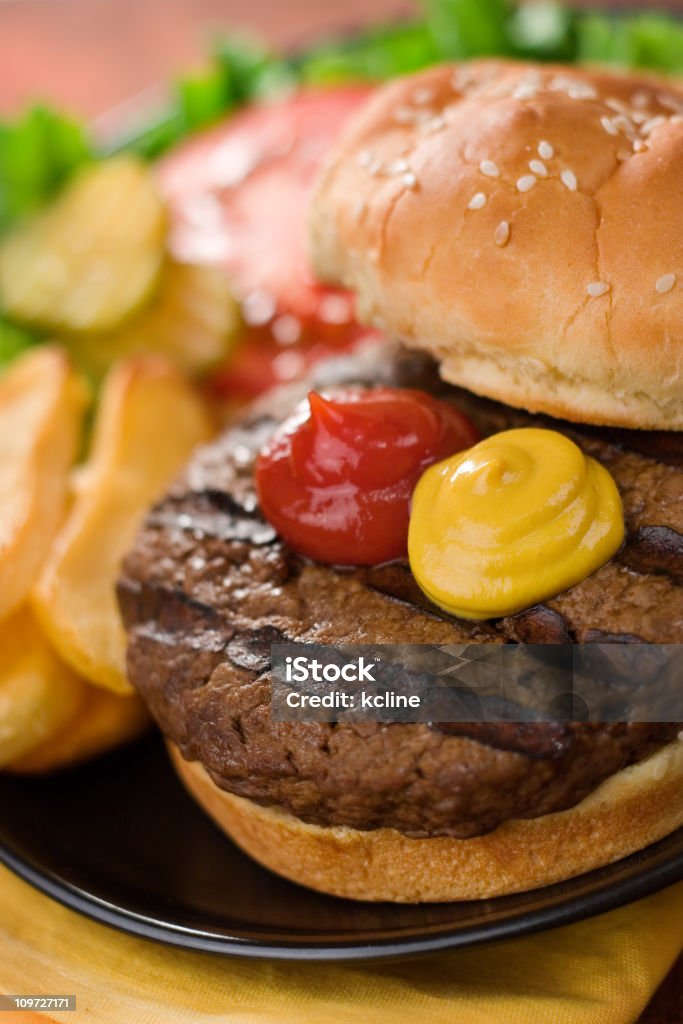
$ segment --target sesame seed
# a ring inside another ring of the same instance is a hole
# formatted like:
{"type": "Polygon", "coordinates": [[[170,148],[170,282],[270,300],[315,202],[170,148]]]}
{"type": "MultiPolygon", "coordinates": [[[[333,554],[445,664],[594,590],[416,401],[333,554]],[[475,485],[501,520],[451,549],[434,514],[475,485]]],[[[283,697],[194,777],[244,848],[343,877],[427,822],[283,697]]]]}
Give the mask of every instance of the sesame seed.
{"type": "Polygon", "coordinates": [[[389,163],[386,169],[388,174],[391,175],[401,174],[410,170],[409,164],[405,158],[397,158],[389,163]]]}
{"type": "Polygon", "coordinates": [[[676,282],[676,275],[673,273],[669,273],[662,276],[656,281],[655,288],[658,293],[663,294],[669,292],[674,286],[676,282]]]}
{"type": "Polygon", "coordinates": [[[646,143],[642,139],[637,139],[633,141],[633,148],[635,152],[639,152],[643,151],[647,149],[646,143]]]}
{"type": "Polygon", "coordinates": [[[594,100],[598,98],[598,94],[596,90],[587,83],[573,82],[566,89],[567,94],[570,98],[578,100],[594,100]]]}
{"type": "Polygon", "coordinates": [[[549,82],[549,88],[554,91],[566,91],[575,84],[575,80],[565,75],[557,75],[549,82]]]}
{"type": "Polygon", "coordinates": [[[521,177],[516,184],[518,191],[525,193],[531,190],[537,182],[536,175],[530,174],[521,177]]]}
{"type": "Polygon", "coordinates": [[[649,119],[648,114],[642,111],[635,111],[631,114],[631,118],[635,124],[643,124],[649,119]]]}
{"type": "Polygon", "coordinates": [[[495,231],[494,236],[495,243],[500,247],[504,247],[508,243],[510,236],[510,224],[506,221],[501,221],[498,225],[495,231]]]}
{"type": "Polygon", "coordinates": [[[609,108],[618,113],[625,114],[628,110],[627,105],[619,99],[612,97],[605,98],[605,105],[609,108]]]}
{"type": "Polygon", "coordinates": [[[631,96],[631,102],[634,107],[638,108],[642,108],[648,105],[650,101],[650,94],[642,90],[635,93],[631,96]]]}
{"type": "Polygon", "coordinates": [[[665,122],[666,118],[662,115],[658,115],[648,120],[642,125],[640,130],[643,135],[648,135],[657,127],[665,122]]]}
{"type": "Polygon", "coordinates": [[[577,178],[573,171],[566,169],[561,172],[560,178],[565,187],[571,191],[576,191],[578,186],[577,178]]]}
{"type": "Polygon", "coordinates": [[[539,160],[534,159],[529,162],[529,167],[532,172],[536,175],[540,177],[547,177],[548,172],[546,167],[544,163],[539,160]]]}
{"type": "Polygon", "coordinates": [[[491,177],[499,177],[500,172],[496,163],[490,160],[482,160],[479,166],[481,172],[485,175],[491,177]]]}
{"type": "Polygon", "coordinates": [[[522,100],[535,98],[537,94],[538,90],[536,86],[530,83],[523,82],[516,86],[511,95],[513,98],[522,100]]]}
{"type": "Polygon", "coordinates": [[[367,167],[367,172],[372,176],[376,176],[382,171],[383,165],[381,159],[375,158],[367,167]]]}
{"type": "Polygon", "coordinates": [[[465,90],[473,83],[474,75],[471,69],[467,67],[461,67],[456,70],[451,81],[454,90],[460,92],[465,90]]]}
{"type": "Polygon", "coordinates": [[[618,134],[618,129],[610,118],[606,116],[602,116],[600,119],[600,122],[604,130],[609,134],[614,136],[618,134]]]}
{"type": "Polygon", "coordinates": [[[670,117],[670,124],[679,124],[683,123],[683,114],[675,114],[670,117]]]}
{"type": "Polygon", "coordinates": [[[434,98],[434,90],[428,87],[421,87],[415,90],[412,97],[414,102],[421,105],[430,103],[434,98]]]}
{"type": "Polygon", "coordinates": [[[401,180],[404,186],[409,189],[414,189],[417,187],[418,181],[416,176],[413,172],[409,172],[404,174],[401,180]]]}
{"type": "Polygon", "coordinates": [[[603,295],[609,291],[610,287],[606,282],[597,281],[590,283],[587,287],[587,294],[591,297],[598,297],[603,295]]]}
{"type": "Polygon", "coordinates": [[[367,202],[363,199],[359,199],[354,203],[353,210],[353,215],[356,220],[360,220],[360,219],[366,211],[367,207],[367,202]]]}
{"type": "Polygon", "coordinates": [[[408,124],[414,122],[416,113],[412,108],[405,106],[396,108],[393,115],[395,121],[401,124],[408,124]]]}
{"type": "Polygon", "coordinates": [[[616,128],[627,133],[635,131],[635,126],[631,120],[626,115],[618,114],[612,118],[612,122],[616,128]]]}
{"type": "Polygon", "coordinates": [[[538,146],[538,153],[541,158],[545,160],[551,159],[554,155],[554,149],[552,145],[546,140],[542,140],[538,146]]]}
{"type": "Polygon", "coordinates": [[[683,104],[679,98],[667,93],[661,93],[657,96],[660,105],[676,113],[679,113],[683,112],[683,104]]]}
{"type": "Polygon", "coordinates": [[[487,198],[485,194],[481,192],[478,192],[471,198],[468,204],[468,208],[472,210],[480,209],[486,204],[487,198]]]}
{"type": "Polygon", "coordinates": [[[424,134],[430,134],[440,130],[444,127],[446,123],[443,117],[436,115],[418,124],[418,130],[424,134]]]}
{"type": "Polygon", "coordinates": [[[537,88],[540,88],[542,84],[542,77],[538,68],[533,68],[524,73],[522,80],[522,83],[532,85],[537,88]]]}
{"type": "Polygon", "coordinates": [[[367,149],[362,149],[359,153],[357,157],[357,162],[360,167],[365,168],[369,166],[373,161],[373,155],[371,151],[367,149]]]}

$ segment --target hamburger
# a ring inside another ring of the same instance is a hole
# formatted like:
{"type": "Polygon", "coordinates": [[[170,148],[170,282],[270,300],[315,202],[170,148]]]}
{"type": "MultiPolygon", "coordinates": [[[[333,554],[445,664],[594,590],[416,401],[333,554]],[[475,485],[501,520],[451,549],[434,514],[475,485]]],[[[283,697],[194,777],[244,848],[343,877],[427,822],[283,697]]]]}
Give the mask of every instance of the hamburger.
{"type": "Polygon", "coordinates": [[[353,118],[319,178],[310,213],[311,256],[319,277],[357,292],[361,316],[393,339],[319,366],[310,380],[271,392],[216,441],[200,450],[168,494],[151,510],[123,567],[118,595],[129,639],[128,672],[166,736],[179,776],[210,815],[248,853],[282,876],[327,893],[364,900],[427,901],[485,898],[551,884],[621,859],[683,826],[683,723],[539,723],[522,728],[486,723],[277,722],[271,714],[271,644],[293,641],[329,644],[680,643],[683,639],[683,386],[683,178],[683,93],[649,80],[562,68],[488,61],[437,68],[387,85],[353,118]],[[259,468],[311,413],[314,394],[356,396],[366,389],[418,392],[458,411],[484,439],[512,430],[553,430],[610,473],[623,505],[624,537],[592,571],[534,602],[493,615],[457,616],[426,594],[407,558],[353,558],[353,536],[347,565],[315,556],[278,527],[277,501],[266,517],[259,468]]]}

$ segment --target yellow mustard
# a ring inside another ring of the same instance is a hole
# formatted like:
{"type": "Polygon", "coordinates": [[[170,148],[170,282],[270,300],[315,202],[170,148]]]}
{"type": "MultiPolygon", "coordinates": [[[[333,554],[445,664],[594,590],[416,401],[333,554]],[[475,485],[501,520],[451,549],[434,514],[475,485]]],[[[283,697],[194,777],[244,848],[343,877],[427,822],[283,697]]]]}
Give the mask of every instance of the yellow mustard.
{"type": "Polygon", "coordinates": [[[410,567],[420,587],[433,602],[454,615],[469,619],[485,619],[509,615],[557,594],[585,578],[610,559],[622,543],[625,529],[619,492],[609,472],[559,432],[532,428],[502,432],[425,470],[413,495],[408,544],[410,567]]]}

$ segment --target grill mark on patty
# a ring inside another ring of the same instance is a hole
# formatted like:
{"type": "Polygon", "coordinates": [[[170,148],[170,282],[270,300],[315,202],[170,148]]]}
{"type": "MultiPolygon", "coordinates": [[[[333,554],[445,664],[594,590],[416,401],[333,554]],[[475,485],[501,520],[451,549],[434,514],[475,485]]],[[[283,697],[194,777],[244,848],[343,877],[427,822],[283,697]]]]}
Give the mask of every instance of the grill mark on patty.
{"type": "Polygon", "coordinates": [[[199,626],[204,629],[216,626],[221,620],[215,608],[202,602],[179,587],[172,587],[153,579],[140,580],[124,576],[119,579],[117,586],[117,596],[125,625],[129,621],[138,623],[152,620],[160,627],[171,632],[185,632],[199,626]]]}
{"type": "Polygon", "coordinates": [[[596,428],[586,427],[582,428],[587,435],[601,435],[601,439],[606,440],[623,450],[632,452],[673,467],[683,467],[683,434],[676,432],[636,430],[630,430],[614,428],[596,428]]]}
{"type": "Polygon", "coordinates": [[[668,575],[677,585],[683,585],[683,535],[667,526],[646,526],[639,529],[627,538],[627,542],[617,557],[620,562],[643,574],[654,572],[668,575]]]}
{"type": "Polygon", "coordinates": [[[616,633],[605,631],[598,629],[591,629],[586,632],[585,643],[605,644],[609,643],[620,644],[640,644],[647,643],[642,638],[632,633],[616,633]]]}
{"type": "Polygon", "coordinates": [[[271,655],[270,650],[271,644],[287,643],[289,639],[281,630],[269,625],[247,630],[241,630],[235,634],[226,647],[226,652],[231,662],[239,667],[258,674],[270,669],[271,665],[271,655]]]}
{"type": "Polygon", "coordinates": [[[269,669],[271,664],[270,644],[285,643],[290,639],[282,631],[271,625],[240,629],[222,616],[212,607],[186,594],[183,590],[149,582],[140,583],[124,578],[118,583],[117,594],[125,626],[134,623],[138,632],[157,644],[171,646],[179,644],[189,649],[224,655],[234,666],[259,674],[269,669]]]}
{"type": "Polygon", "coordinates": [[[215,652],[223,652],[234,634],[234,627],[220,616],[212,606],[203,603],[179,588],[166,586],[152,581],[137,581],[123,577],[117,585],[117,595],[125,627],[134,622],[137,629],[154,638],[155,642],[173,644],[181,641],[190,647],[215,652]]]}
{"type": "Polygon", "coordinates": [[[569,724],[547,722],[539,723],[452,723],[434,723],[429,727],[444,734],[470,738],[498,749],[517,752],[535,760],[559,759],[570,750],[572,738],[572,732],[569,724]]]}
{"type": "MultiPolygon", "coordinates": [[[[407,561],[397,560],[397,561],[376,566],[365,567],[353,571],[363,582],[369,588],[385,596],[415,608],[419,608],[422,612],[445,621],[454,621],[454,617],[430,601],[418,585],[411,571],[407,561]]],[[[483,633],[494,632],[487,623],[477,624],[476,630],[483,633]]]]}
{"type": "Polygon", "coordinates": [[[274,528],[263,518],[257,505],[247,509],[227,493],[212,489],[206,489],[201,491],[185,491],[181,496],[168,498],[154,507],[148,517],[148,525],[161,529],[176,529],[191,533],[195,538],[210,537],[227,541],[243,541],[258,546],[271,545],[279,539],[274,528]]]}
{"type": "Polygon", "coordinates": [[[559,612],[544,605],[540,604],[501,620],[500,627],[507,638],[513,642],[541,644],[570,644],[575,642],[567,621],[559,612]]]}

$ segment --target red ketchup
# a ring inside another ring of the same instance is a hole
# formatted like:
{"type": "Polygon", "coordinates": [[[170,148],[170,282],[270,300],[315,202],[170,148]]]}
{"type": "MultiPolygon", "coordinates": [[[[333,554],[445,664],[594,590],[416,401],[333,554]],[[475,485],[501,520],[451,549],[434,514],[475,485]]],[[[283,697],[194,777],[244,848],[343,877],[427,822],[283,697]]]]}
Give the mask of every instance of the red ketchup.
{"type": "Polygon", "coordinates": [[[263,514],[295,551],[314,560],[337,565],[376,565],[406,555],[410,499],[417,481],[428,466],[476,443],[480,436],[468,418],[452,406],[418,390],[385,388],[348,388],[323,396],[315,391],[277,431],[260,454],[256,466],[256,483],[263,514]]]}

